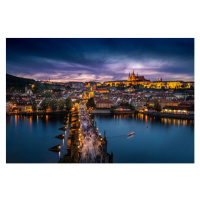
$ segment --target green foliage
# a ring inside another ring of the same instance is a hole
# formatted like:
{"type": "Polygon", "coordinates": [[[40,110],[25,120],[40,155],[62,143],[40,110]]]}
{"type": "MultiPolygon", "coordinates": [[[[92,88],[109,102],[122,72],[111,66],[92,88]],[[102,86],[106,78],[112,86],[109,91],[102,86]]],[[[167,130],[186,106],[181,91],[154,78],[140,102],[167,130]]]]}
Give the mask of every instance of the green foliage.
{"type": "Polygon", "coordinates": [[[135,111],[135,107],[134,106],[130,104],[129,106],[132,111],[135,111]]]}
{"type": "Polygon", "coordinates": [[[87,108],[92,107],[90,108],[95,108],[96,104],[95,106],[94,98],[93,97],[87,100],[89,101],[86,103],[87,108]]]}
{"type": "Polygon", "coordinates": [[[165,87],[163,86],[160,88],[163,90],[165,90],[165,87]]]}
{"type": "Polygon", "coordinates": [[[55,89],[53,89],[53,92],[60,92],[62,90],[58,88],[55,89]]]}
{"type": "Polygon", "coordinates": [[[42,110],[46,112],[47,108],[48,108],[49,104],[46,98],[45,98],[40,105],[42,110]]]}
{"type": "Polygon", "coordinates": [[[123,106],[127,106],[132,110],[134,111],[135,109],[134,105],[133,107],[131,103],[130,105],[128,102],[121,102],[120,105],[123,106]]]}
{"type": "Polygon", "coordinates": [[[123,83],[121,83],[117,86],[124,88],[125,86],[125,84],[123,83]]]}
{"type": "Polygon", "coordinates": [[[67,91],[68,90],[72,88],[71,87],[69,85],[65,87],[67,91]]]}
{"type": "Polygon", "coordinates": [[[37,111],[37,103],[34,101],[32,105],[32,109],[34,112],[37,111]]]}
{"type": "Polygon", "coordinates": [[[35,88],[34,86],[33,92],[34,94],[44,91],[45,87],[39,83],[36,83],[35,88]]]}
{"type": "Polygon", "coordinates": [[[80,103],[80,99],[78,99],[77,101],[78,105],[80,103]]]}
{"type": "Polygon", "coordinates": [[[52,111],[56,111],[57,109],[58,104],[56,100],[54,99],[50,101],[50,106],[52,110],[52,111]]]}
{"type": "Polygon", "coordinates": [[[72,109],[73,105],[73,103],[70,97],[69,96],[66,100],[66,110],[69,111],[72,109]]]}
{"type": "Polygon", "coordinates": [[[58,104],[59,110],[63,111],[64,110],[65,102],[65,101],[61,99],[62,100],[59,100],[58,104]]]}
{"type": "Polygon", "coordinates": [[[48,91],[46,91],[42,96],[46,98],[51,98],[53,96],[52,92],[48,91]]]}
{"type": "Polygon", "coordinates": [[[18,90],[23,90],[24,92],[24,88],[30,84],[35,84],[35,80],[31,79],[29,79],[18,77],[12,75],[6,74],[6,88],[8,89],[12,87],[13,87],[18,90]]]}
{"type": "Polygon", "coordinates": [[[159,102],[155,102],[154,105],[154,109],[157,111],[161,111],[161,106],[159,102]]]}
{"type": "Polygon", "coordinates": [[[114,108],[112,106],[110,109],[110,113],[113,114],[114,114],[114,108]]]}
{"type": "Polygon", "coordinates": [[[143,88],[145,87],[141,84],[136,85],[139,87],[137,88],[143,88]]]}
{"type": "Polygon", "coordinates": [[[129,106],[129,103],[127,102],[121,102],[120,105],[123,106],[129,106]]]}

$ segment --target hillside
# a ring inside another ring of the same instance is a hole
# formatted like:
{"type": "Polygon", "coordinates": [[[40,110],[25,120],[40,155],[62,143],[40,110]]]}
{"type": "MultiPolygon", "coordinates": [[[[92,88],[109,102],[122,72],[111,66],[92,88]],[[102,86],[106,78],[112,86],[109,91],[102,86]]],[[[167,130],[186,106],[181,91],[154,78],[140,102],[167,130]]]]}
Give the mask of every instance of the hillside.
{"type": "Polygon", "coordinates": [[[16,88],[17,89],[23,89],[30,84],[34,84],[36,81],[32,79],[23,78],[14,76],[9,74],[6,74],[6,89],[8,89],[12,87],[16,88]]]}

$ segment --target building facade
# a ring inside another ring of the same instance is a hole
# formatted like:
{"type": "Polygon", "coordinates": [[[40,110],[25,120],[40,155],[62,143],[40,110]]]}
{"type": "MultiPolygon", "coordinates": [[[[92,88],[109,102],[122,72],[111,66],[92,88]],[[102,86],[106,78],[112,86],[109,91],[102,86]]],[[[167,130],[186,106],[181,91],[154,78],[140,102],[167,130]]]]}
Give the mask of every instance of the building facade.
{"type": "Polygon", "coordinates": [[[158,79],[158,81],[154,81],[152,82],[144,77],[145,76],[138,76],[138,72],[136,76],[133,70],[133,73],[128,75],[128,80],[110,81],[104,82],[104,85],[107,86],[114,87],[118,87],[122,86],[123,87],[127,87],[137,85],[141,85],[145,88],[162,89],[174,89],[185,88],[189,88],[194,87],[194,81],[189,82],[179,81],[163,81],[161,76],[158,79]]]}
{"type": "Polygon", "coordinates": [[[138,72],[136,76],[134,72],[134,70],[132,74],[129,73],[128,80],[111,81],[105,82],[104,81],[104,85],[108,86],[117,87],[122,86],[126,87],[134,85],[148,85],[150,82],[150,80],[145,79],[144,76],[138,76],[138,72]]]}
{"type": "Polygon", "coordinates": [[[110,108],[115,105],[114,104],[111,100],[98,100],[96,103],[96,108],[110,108]]]}

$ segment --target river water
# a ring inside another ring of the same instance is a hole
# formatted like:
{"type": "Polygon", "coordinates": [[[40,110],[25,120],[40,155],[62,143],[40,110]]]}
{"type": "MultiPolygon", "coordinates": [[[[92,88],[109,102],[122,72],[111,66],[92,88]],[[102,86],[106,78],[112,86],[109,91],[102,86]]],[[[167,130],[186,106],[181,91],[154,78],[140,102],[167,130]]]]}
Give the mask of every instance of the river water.
{"type": "Polygon", "coordinates": [[[187,120],[160,118],[149,117],[143,114],[139,114],[134,116],[127,115],[101,116],[95,116],[95,120],[97,123],[98,130],[102,135],[105,129],[108,143],[108,152],[113,152],[113,162],[116,163],[194,163],[194,120],[187,120]],[[129,139],[126,135],[132,132],[134,132],[134,136],[129,139]]]}
{"type": "Polygon", "coordinates": [[[60,157],[67,153],[66,147],[67,145],[67,138],[69,135],[69,130],[64,131],[58,130],[59,128],[65,126],[61,123],[64,121],[64,115],[48,115],[28,116],[24,116],[16,115],[14,116],[7,116],[6,127],[6,162],[9,163],[57,163],[60,157]],[[59,153],[50,151],[47,149],[59,144],[61,145],[61,152],[59,153]],[[65,140],[55,138],[57,135],[65,133],[65,140]]]}
{"type": "MultiPolygon", "coordinates": [[[[162,118],[160,119],[150,118],[142,114],[136,115],[127,115],[101,116],[96,115],[94,118],[97,123],[98,131],[102,135],[105,129],[108,143],[107,148],[108,153],[113,152],[113,159],[114,163],[194,163],[194,120],[183,120],[162,118]],[[128,138],[126,134],[134,132],[134,137],[128,138]]],[[[69,128],[65,131],[57,130],[61,127],[63,127],[64,115],[23,116],[7,116],[6,127],[6,163],[57,163],[60,157],[63,157],[67,152],[67,139],[69,135],[69,128]],[[59,153],[49,151],[48,148],[59,144],[61,145],[61,152],[59,153]],[[65,139],[61,140],[54,137],[62,133],[65,133],[65,139]]]]}

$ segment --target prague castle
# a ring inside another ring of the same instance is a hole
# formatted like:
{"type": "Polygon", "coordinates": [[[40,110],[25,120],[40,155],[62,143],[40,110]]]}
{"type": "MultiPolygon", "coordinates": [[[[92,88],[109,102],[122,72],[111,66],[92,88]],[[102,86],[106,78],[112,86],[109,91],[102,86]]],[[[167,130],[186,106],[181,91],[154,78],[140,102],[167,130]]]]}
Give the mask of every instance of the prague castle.
{"type": "Polygon", "coordinates": [[[145,79],[144,76],[138,76],[138,72],[136,76],[134,73],[134,70],[132,74],[131,73],[131,76],[129,72],[128,81],[127,80],[111,81],[105,82],[103,83],[107,86],[116,86],[114,87],[122,86],[129,87],[127,86],[138,85],[148,85],[150,82],[150,80],[145,79]]]}
{"type": "Polygon", "coordinates": [[[165,89],[188,88],[194,87],[194,81],[190,82],[178,81],[162,81],[162,78],[158,78],[158,81],[155,81],[151,82],[151,81],[144,78],[144,76],[138,76],[138,72],[136,76],[134,72],[134,70],[132,74],[129,73],[128,80],[110,81],[104,82],[104,85],[114,87],[118,87],[122,86],[127,87],[137,85],[141,85],[145,88],[165,89]]]}

